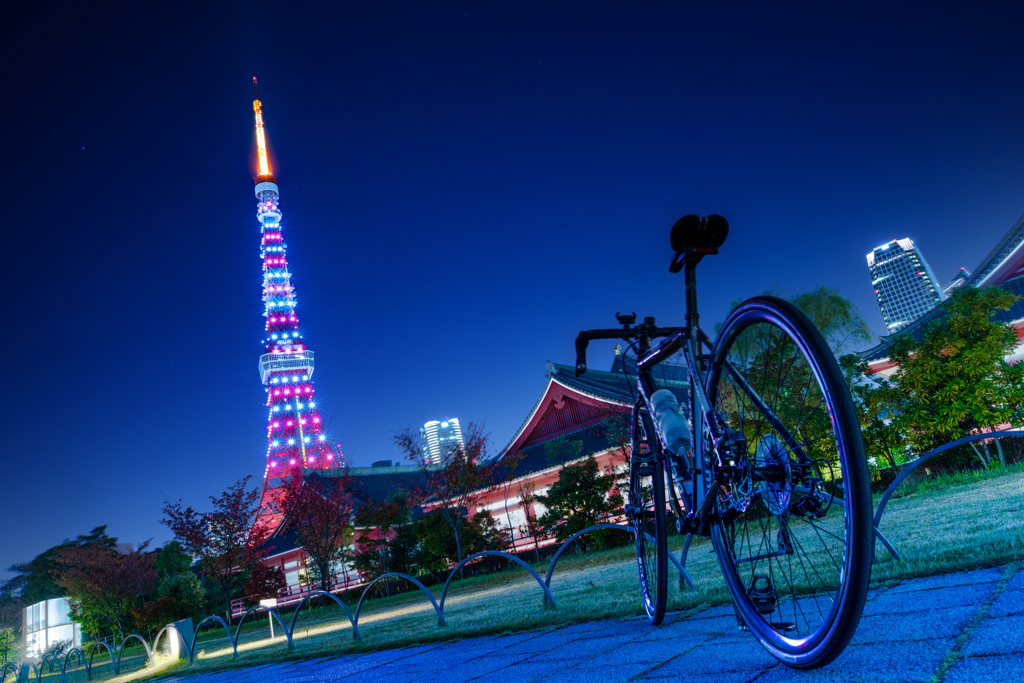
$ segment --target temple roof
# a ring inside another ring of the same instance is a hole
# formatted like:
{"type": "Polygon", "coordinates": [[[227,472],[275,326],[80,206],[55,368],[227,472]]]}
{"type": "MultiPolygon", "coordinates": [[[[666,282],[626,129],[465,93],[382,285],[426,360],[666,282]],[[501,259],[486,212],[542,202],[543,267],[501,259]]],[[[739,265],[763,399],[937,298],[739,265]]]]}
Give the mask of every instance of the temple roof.
{"type": "MultiPolygon", "coordinates": [[[[584,450],[583,455],[608,449],[609,444],[599,445],[598,433],[614,423],[615,416],[629,413],[636,394],[636,365],[634,357],[617,354],[609,372],[589,369],[581,376],[576,376],[575,367],[551,362],[547,363],[547,385],[522,425],[500,454],[499,458],[521,450],[528,455],[524,461],[539,466],[547,461],[546,456],[538,459],[533,456],[537,451],[530,448],[547,442],[583,439],[586,446],[594,446],[597,450],[584,450]]],[[[666,362],[658,366],[655,377],[658,386],[671,389],[681,403],[688,400],[688,386],[685,366],[666,362]]],[[[524,464],[515,467],[517,473],[521,472],[524,464]]]]}
{"type": "Polygon", "coordinates": [[[314,487],[320,482],[343,476],[347,473],[350,478],[353,496],[361,503],[386,501],[391,492],[397,488],[412,489],[423,483],[425,476],[421,468],[413,466],[395,466],[389,467],[351,468],[347,470],[316,470],[303,473],[303,483],[310,482],[314,487]]]}
{"type": "Polygon", "coordinates": [[[967,280],[964,286],[977,286],[987,284],[998,284],[1014,274],[1024,257],[1024,215],[1022,215],[986,256],[981,261],[967,280]]]}

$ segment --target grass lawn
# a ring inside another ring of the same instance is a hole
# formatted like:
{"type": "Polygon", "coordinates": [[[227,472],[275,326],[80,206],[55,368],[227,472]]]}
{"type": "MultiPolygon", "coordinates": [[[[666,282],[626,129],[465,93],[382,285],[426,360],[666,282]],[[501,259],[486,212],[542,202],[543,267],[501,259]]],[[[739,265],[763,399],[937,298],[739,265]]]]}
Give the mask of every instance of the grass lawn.
{"type": "MultiPolygon", "coordinates": [[[[153,669],[141,669],[141,657],[132,662],[134,671],[117,680],[173,674],[193,673],[293,659],[323,657],[536,628],[614,617],[627,618],[642,615],[633,545],[607,551],[562,557],[550,583],[558,609],[543,608],[543,590],[522,568],[453,582],[445,604],[446,627],[439,627],[433,608],[420,591],[365,602],[359,623],[361,639],[354,642],[348,620],[337,606],[305,608],[297,617],[293,652],[280,632],[270,641],[266,614],[255,615],[243,628],[236,660],[231,657],[231,645],[222,632],[208,631],[196,642],[200,655],[192,665],[164,662],[153,669]]],[[[878,542],[872,580],[875,584],[1009,563],[1024,557],[1024,466],[1013,466],[1000,471],[943,476],[904,488],[889,503],[880,527],[904,558],[896,562],[878,542]]],[[[669,611],[690,611],[727,603],[729,598],[719,574],[717,562],[706,539],[693,540],[686,568],[696,584],[696,590],[678,588],[676,571],[670,562],[669,611]]],[[[95,670],[93,680],[103,680],[110,675],[109,666],[95,670]]],[[[669,548],[678,554],[683,538],[672,537],[669,548]]],[[[85,680],[84,670],[68,676],[68,681],[85,680]]],[[[547,570],[546,562],[534,567],[543,578],[547,570]]],[[[440,598],[441,586],[433,586],[436,600],[440,598]]],[[[57,671],[44,680],[60,680],[57,671]]]]}

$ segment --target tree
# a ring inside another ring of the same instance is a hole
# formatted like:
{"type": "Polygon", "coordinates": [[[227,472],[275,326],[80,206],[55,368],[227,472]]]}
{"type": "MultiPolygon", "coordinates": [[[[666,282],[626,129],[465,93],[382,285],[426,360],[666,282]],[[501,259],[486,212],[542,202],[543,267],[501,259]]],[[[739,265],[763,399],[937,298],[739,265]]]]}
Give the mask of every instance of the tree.
{"type": "Polygon", "coordinates": [[[794,296],[789,300],[809,318],[822,335],[826,342],[837,357],[844,354],[851,346],[871,341],[872,337],[870,329],[853,304],[842,296],[837,290],[822,286],[814,290],[794,296]]]}
{"type": "Polygon", "coordinates": [[[58,567],[56,557],[61,548],[76,546],[88,546],[97,545],[112,548],[116,545],[117,538],[109,537],[106,533],[106,524],[95,528],[87,534],[80,535],[73,539],[67,539],[61,544],[48,549],[29,562],[16,564],[10,567],[9,571],[16,572],[18,576],[0,583],[0,593],[18,594],[23,602],[30,605],[44,600],[63,597],[62,589],[56,584],[54,577],[58,567]]]}
{"type": "Polygon", "coordinates": [[[208,512],[198,512],[191,507],[183,508],[180,502],[172,504],[168,502],[162,510],[165,516],[160,522],[169,527],[177,540],[190,555],[200,560],[201,570],[205,578],[219,587],[227,609],[227,620],[231,624],[231,600],[242,582],[242,569],[260,562],[256,550],[266,537],[266,530],[253,524],[260,497],[259,489],[247,489],[251,476],[247,476],[230,487],[219,497],[210,496],[213,509],[208,512]]]}
{"type": "Polygon", "coordinates": [[[155,567],[162,582],[187,572],[192,564],[192,560],[185,551],[180,542],[172,541],[156,551],[155,567]]]}
{"type": "MultiPolygon", "coordinates": [[[[449,526],[441,509],[432,509],[421,516],[409,527],[413,530],[416,551],[413,556],[416,569],[422,572],[430,572],[438,582],[444,581],[444,576],[448,568],[457,563],[458,548],[449,526]]],[[[488,512],[478,512],[460,527],[460,546],[467,556],[484,551],[506,549],[508,542],[509,529],[502,526],[488,512]]]]}
{"type": "Polygon", "coordinates": [[[423,474],[423,483],[412,492],[413,499],[418,503],[433,510],[438,510],[448,526],[455,542],[457,563],[465,556],[460,532],[472,509],[480,498],[500,484],[514,467],[514,461],[493,461],[488,459],[487,450],[489,439],[476,424],[470,423],[464,434],[465,444],[458,447],[439,464],[433,465],[424,461],[422,446],[419,435],[407,430],[396,435],[394,441],[410,460],[420,466],[423,474]]]}
{"type": "MultiPolygon", "coordinates": [[[[919,343],[911,334],[896,335],[889,348],[889,357],[898,367],[880,395],[880,401],[891,409],[894,421],[918,452],[922,453],[966,435],[983,433],[1003,424],[1024,426],[1024,364],[1010,364],[1004,360],[1015,348],[1017,341],[1013,326],[991,321],[992,315],[1001,310],[1008,310],[1019,297],[999,288],[967,288],[954,289],[949,299],[942,304],[945,315],[926,326],[919,343]]],[[[975,451],[986,468],[991,464],[992,457],[986,444],[975,451]]],[[[1006,463],[997,438],[996,449],[1000,464],[1006,463]]]]}
{"type": "Polygon", "coordinates": [[[353,535],[353,517],[354,501],[351,491],[351,478],[345,473],[339,477],[307,479],[286,501],[288,512],[286,528],[294,530],[296,542],[305,550],[308,557],[308,571],[314,583],[323,591],[330,591],[333,587],[339,567],[344,560],[345,550],[353,535]]]}
{"type": "Polygon", "coordinates": [[[131,552],[119,552],[113,548],[98,544],[68,546],[60,549],[56,556],[57,568],[54,580],[69,600],[74,617],[92,636],[97,637],[101,628],[109,630],[118,640],[128,635],[135,626],[132,611],[154,597],[157,575],[154,565],[155,556],[145,551],[148,541],[131,552]]]}
{"type": "MultiPolygon", "coordinates": [[[[818,330],[836,357],[844,355],[852,347],[872,340],[870,328],[861,316],[853,303],[846,299],[835,289],[823,286],[810,291],[790,297],[774,289],[767,291],[765,295],[786,299],[808,317],[818,330]]],[[[730,302],[730,311],[736,308],[745,300],[737,298],[730,302]]],[[[715,328],[716,332],[722,327],[720,322],[715,328]]]]}
{"type": "MultiPolygon", "coordinates": [[[[395,571],[406,573],[412,562],[411,557],[415,542],[408,542],[408,528],[413,520],[407,492],[400,489],[393,491],[388,500],[365,503],[356,513],[356,524],[360,532],[356,540],[357,548],[354,559],[355,568],[365,577],[373,578],[395,571]],[[396,537],[401,537],[396,543],[396,537]]],[[[390,594],[389,583],[385,580],[383,590],[390,594]]]]}
{"type": "Polygon", "coordinates": [[[887,405],[889,384],[884,378],[868,378],[868,364],[855,354],[847,354],[838,359],[858,415],[866,454],[884,460],[890,468],[897,469],[899,462],[908,452],[906,437],[894,422],[891,408],[887,405]]]}
{"type": "Polygon", "coordinates": [[[596,524],[621,509],[623,501],[616,485],[617,476],[613,473],[601,474],[596,459],[591,455],[578,462],[563,466],[559,473],[559,479],[549,487],[547,494],[534,497],[548,508],[538,521],[548,533],[554,532],[557,540],[564,541],[577,532],[596,524]]]}
{"type": "Polygon", "coordinates": [[[255,561],[248,564],[243,585],[244,594],[251,599],[258,600],[276,598],[287,585],[285,574],[279,567],[271,566],[259,561],[255,561]]]}
{"type": "Polygon", "coordinates": [[[20,599],[8,593],[0,593],[0,667],[9,662],[16,661],[20,646],[21,614],[24,604],[20,599]]]}
{"type": "Polygon", "coordinates": [[[546,533],[536,514],[534,503],[538,502],[538,498],[535,493],[536,485],[534,481],[522,481],[518,488],[521,507],[524,513],[525,522],[521,529],[521,534],[530,536],[534,540],[535,560],[540,563],[539,546],[539,539],[546,533]]]}

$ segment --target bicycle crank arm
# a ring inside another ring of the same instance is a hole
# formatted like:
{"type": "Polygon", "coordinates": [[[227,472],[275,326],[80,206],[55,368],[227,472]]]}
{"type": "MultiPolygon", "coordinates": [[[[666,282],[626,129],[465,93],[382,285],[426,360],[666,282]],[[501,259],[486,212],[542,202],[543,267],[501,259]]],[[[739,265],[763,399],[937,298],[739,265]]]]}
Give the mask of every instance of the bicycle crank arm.
{"type": "Polygon", "coordinates": [[[698,510],[697,515],[699,519],[699,534],[703,536],[707,535],[708,527],[708,515],[717,497],[721,485],[716,480],[712,485],[705,496],[698,510]]]}

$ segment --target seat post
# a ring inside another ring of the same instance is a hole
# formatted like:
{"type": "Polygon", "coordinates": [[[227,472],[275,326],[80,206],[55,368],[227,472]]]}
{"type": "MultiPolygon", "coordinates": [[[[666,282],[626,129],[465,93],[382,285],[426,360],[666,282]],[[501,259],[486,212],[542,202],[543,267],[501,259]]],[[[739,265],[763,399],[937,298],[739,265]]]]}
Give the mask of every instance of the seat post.
{"type": "Polygon", "coordinates": [[[686,258],[684,271],[686,299],[686,324],[690,329],[691,338],[696,338],[699,318],[697,303],[697,296],[696,277],[695,272],[698,259],[686,258]]]}

